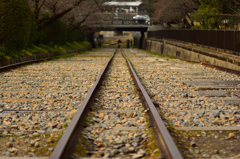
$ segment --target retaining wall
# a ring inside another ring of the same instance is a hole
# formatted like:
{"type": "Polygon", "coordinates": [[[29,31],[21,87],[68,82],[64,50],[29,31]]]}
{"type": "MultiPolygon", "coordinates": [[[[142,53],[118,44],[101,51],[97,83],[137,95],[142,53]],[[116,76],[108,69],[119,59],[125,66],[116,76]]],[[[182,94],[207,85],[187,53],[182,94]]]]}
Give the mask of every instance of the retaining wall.
{"type": "Polygon", "coordinates": [[[21,57],[18,57],[10,59],[4,59],[0,60],[0,67],[11,65],[24,62],[27,62],[41,60],[49,59],[62,55],[72,53],[84,51],[88,50],[92,48],[91,44],[90,44],[88,45],[87,45],[79,49],[75,50],[69,50],[56,52],[44,53],[29,55],[21,57]]]}
{"type": "Polygon", "coordinates": [[[208,63],[210,64],[224,67],[237,70],[240,69],[240,56],[235,55],[228,53],[222,52],[218,50],[212,50],[207,48],[203,48],[189,44],[186,44],[179,42],[168,40],[158,39],[154,39],[146,38],[144,41],[144,49],[148,51],[157,53],[161,54],[170,55],[177,58],[188,61],[197,62],[208,63]]]}

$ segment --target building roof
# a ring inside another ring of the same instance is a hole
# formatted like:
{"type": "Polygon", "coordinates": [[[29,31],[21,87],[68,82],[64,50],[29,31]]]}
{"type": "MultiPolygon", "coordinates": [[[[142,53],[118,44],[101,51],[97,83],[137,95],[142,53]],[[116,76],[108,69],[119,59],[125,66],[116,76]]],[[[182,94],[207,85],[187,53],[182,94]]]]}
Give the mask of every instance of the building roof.
{"type": "Polygon", "coordinates": [[[144,3],[142,2],[106,2],[102,5],[109,6],[123,6],[136,7],[140,6],[140,4],[144,3]]]}

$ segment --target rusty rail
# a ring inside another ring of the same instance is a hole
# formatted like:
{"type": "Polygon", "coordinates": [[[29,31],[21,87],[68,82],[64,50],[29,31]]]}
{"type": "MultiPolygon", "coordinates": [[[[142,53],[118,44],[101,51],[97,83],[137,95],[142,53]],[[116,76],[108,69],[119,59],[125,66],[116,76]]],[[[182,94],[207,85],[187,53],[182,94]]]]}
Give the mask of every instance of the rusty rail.
{"type": "Polygon", "coordinates": [[[96,81],[91,88],[88,93],[84,100],[77,111],[69,125],[54,150],[50,157],[50,159],[66,159],[70,158],[74,151],[81,131],[82,131],[87,115],[90,110],[90,108],[94,102],[94,99],[98,91],[98,88],[102,82],[107,69],[113,57],[116,52],[116,50],[115,50],[112,56],[106,64],[105,66],[96,80],[96,81]]]}
{"type": "Polygon", "coordinates": [[[5,72],[15,68],[19,68],[18,67],[30,64],[41,62],[45,60],[50,60],[50,58],[46,58],[48,59],[35,60],[27,61],[18,63],[5,66],[0,67],[0,72],[5,72]]]}
{"type": "Polygon", "coordinates": [[[171,136],[159,114],[153,103],[148,94],[142,85],[135,72],[131,64],[131,63],[125,55],[122,49],[121,50],[123,55],[126,59],[129,67],[130,69],[131,74],[136,86],[137,86],[140,93],[140,96],[142,100],[142,102],[145,108],[149,109],[148,114],[148,115],[150,119],[150,123],[153,128],[154,133],[157,144],[162,156],[162,158],[167,159],[183,159],[182,155],[181,154],[171,136]]]}
{"type": "Polygon", "coordinates": [[[206,63],[202,63],[202,65],[213,68],[215,68],[221,71],[225,71],[229,73],[235,74],[239,76],[240,76],[240,71],[238,70],[236,70],[224,67],[210,64],[206,63]]]}
{"type": "MultiPolygon", "coordinates": [[[[58,58],[56,55],[56,57],[52,57],[36,60],[31,60],[22,62],[16,63],[13,64],[0,67],[0,72],[5,72],[10,70],[13,69],[17,68],[22,66],[31,64],[36,63],[42,62],[48,60],[46,61],[51,60],[58,58]]],[[[73,56],[74,55],[70,55],[69,57],[73,56]]]]}

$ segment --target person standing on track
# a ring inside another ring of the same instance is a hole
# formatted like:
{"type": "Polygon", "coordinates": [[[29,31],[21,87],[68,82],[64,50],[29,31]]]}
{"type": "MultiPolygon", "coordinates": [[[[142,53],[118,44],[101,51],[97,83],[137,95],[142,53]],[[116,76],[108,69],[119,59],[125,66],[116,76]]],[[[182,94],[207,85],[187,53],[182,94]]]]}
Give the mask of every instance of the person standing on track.
{"type": "Polygon", "coordinates": [[[132,46],[132,42],[133,42],[131,38],[130,43],[131,48],[132,46]]]}
{"type": "Polygon", "coordinates": [[[121,40],[119,38],[118,43],[118,48],[120,48],[121,44],[121,40]]]}
{"type": "Polygon", "coordinates": [[[130,42],[128,38],[127,40],[127,47],[129,50],[129,42],[130,42]]]}

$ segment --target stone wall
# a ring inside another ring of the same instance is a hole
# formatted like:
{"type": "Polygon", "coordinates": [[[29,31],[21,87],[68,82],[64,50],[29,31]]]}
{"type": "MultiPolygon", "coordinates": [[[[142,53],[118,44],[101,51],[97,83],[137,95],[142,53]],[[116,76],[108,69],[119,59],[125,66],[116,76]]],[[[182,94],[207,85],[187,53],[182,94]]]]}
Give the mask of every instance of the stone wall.
{"type": "Polygon", "coordinates": [[[225,67],[232,69],[238,70],[240,65],[240,57],[236,55],[215,50],[208,49],[195,46],[174,41],[168,40],[156,39],[152,39],[148,38],[144,40],[145,50],[161,54],[170,55],[177,58],[188,61],[197,62],[208,63],[212,65],[215,65],[225,67]]]}
{"type": "Polygon", "coordinates": [[[18,57],[10,59],[4,59],[0,60],[0,67],[4,67],[5,66],[19,64],[17,63],[32,62],[42,60],[49,59],[65,54],[73,53],[78,52],[84,51],[88,50],[92,48],[91,44],[89,45],[88,45],[76,50],[71,50],[55,52],[46,53],[42,53],[31,55],[24,56],[22,57],[18,57]]]}

